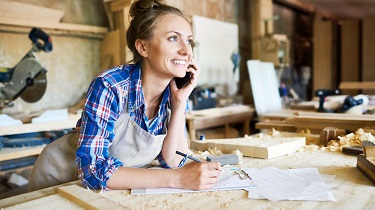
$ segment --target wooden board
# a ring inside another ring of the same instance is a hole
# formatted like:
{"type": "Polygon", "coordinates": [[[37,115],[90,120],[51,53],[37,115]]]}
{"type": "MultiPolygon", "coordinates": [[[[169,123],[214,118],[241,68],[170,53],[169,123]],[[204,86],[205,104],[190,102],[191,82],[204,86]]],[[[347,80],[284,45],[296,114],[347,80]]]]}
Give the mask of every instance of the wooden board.
{"type": "Polygon", "coordinates": [[[77,185],[69,185],[71,186],[67,186],[58,188],[58,194],[79,205],[80,206],[84,207],[86,209],[130,209],[119,204],[105,198],[90,190],[89,190],[77,185]]]}
{"type": "Polygon", "coordinates": [[[275,69],[273,63],[267,62],[262,62],[258,60],[248,60],[247,62],[249,75],[251,83],[251,87],[255,105],[256,111],[259,116],[263,116],[266,113],[278,111],[282,110],[282,103],[279,92],[278,87],[278,83],[275,69]]]}
{"type": "Polygon", "coordinates": [[[15,148],[2,148],[0,151],[0,161],[10,160],[19,158],[31,156],[38,155],[41,153],[45,146],[46,145],[42,145],[42,146],[29,147],[15,148]]]}
{"type": "Polygon", "coordinates": [[[375,184],[375,157],[364,157],[364,155],[359,155],[357,159],[357,167],[369,180],[375,184]]]}
{"type": "Polygon", "coordinates": [[[338,73],[337,68],[336,53],[337,43],[336,34],[337,32],[335,22],[331,21],[314,20],[313,48],[313,85],[312,90],[321,89],[332,89],[337,88],[337,77],[338,73]]]}
{"type": "Polygon", "coordinates": [[[64,11],[38,6],[30,4],[27,4],[19,2],[6,0],[2,0],[1,2],[0,0],[0,17],[3,18],[9,18],[15,20],[20,20],[24,19],[32,21],[37,21],[53,23],[59,23],[62,18],[64,14],[64,11]]]}
{"type": "Polygon", "coordinates": [[[245,138],[221,139],[199,140],[192,141],[190,148],[195,150],[204,151],[215,147],[220,150],[224,153],[231,153],[235,150],[238,150],[242,152],[244,156],[268,159],[281,156],[292,153],[298,150],[306,144],[306,137],[282,137],[278,138],[266,137],[262,138],[254,137],[243,137],[245,138]]]}
{"type": "Polygon", "coordinates": [[[8,126],[4,126],[0,127],[0,135],[8,135],[26,133],[38,132],[42,131],[46,131],[61,130],[66,129],[75,128],[76,126],[77,121],[80,119],[80,115],[68,115],[68,120],[54,121],[49,122],[33,123],[29,123],[20,125],[8,126]]]}
{"type": "MultiPolygon", "coordinates": [[[[363,82],[370,82],[375,80],[375,72],[373,69],[375,65],[374,53],[375,49],[375,38],[374,40],[375,32],[375,18],[365,18],[362,22],[362,75],[361,73],[362,78],[361,78],[363,82]]],[[[374,90],[365,90],[361,93],[366,94],[374,94],[375,92],[374,90]]]]}
{"type": "MultiPolygon", "coordinates": [[[[358,82],[360,78],[360,51],[359,53],[360,47],[360,37],[359,39],[360,31],[360,24],[359,20],[346,20],[342,22],[341,39],[341,81],[345,81],[358,82]]],[[[356,90],[342,90],[342,94],[354,95],[358,95],[358,89],[356,90]]]]}

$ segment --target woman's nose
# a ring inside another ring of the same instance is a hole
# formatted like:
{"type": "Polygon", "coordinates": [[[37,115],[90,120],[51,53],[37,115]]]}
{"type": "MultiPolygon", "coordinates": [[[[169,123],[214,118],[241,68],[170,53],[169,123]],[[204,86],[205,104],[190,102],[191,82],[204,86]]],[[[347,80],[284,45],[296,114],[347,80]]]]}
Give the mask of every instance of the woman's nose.
{"type": "Polygon", "coordinates": [[[186,56],[191,56],[192,54],[192,49],[191,45],[184,43],[182,43],[180,48],[179,51],[180,54],[186,56]]]}

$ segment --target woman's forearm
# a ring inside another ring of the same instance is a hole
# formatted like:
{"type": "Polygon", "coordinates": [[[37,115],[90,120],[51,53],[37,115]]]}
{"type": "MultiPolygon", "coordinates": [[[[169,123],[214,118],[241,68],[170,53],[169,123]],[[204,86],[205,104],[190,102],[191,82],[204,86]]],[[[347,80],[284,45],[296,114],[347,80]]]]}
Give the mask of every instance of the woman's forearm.
{"type": "Polygon", "coordinates": [[[162,155],[164,160],[169,166],[173,167],[177,167],[180,162],[182,157],[176,154],[176,151],[187,152],[188,150],[188,144],[185,133],[185,106],[181,106],[179,107],[173,107],[175,108],[172,112],[167,134],[164,140],[162,151],[162,155]]]}

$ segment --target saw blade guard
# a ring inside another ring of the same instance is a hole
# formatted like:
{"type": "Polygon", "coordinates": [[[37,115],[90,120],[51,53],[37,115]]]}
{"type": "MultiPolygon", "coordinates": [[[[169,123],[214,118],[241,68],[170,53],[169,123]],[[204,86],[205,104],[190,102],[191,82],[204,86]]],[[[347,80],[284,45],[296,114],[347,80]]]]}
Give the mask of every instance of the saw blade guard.
{"type": "Polygon", "coordinates": [[[2,95],[5,96],[5,99],[13,101],[18,97],[22,96],[21,98],[30,103],[38,101],[42,97],[46,90],[47,82],[45,74],[47,72],[35,58],[25,58],[15,67],[13,73],[12,78],[2,89],[2,95]]]}

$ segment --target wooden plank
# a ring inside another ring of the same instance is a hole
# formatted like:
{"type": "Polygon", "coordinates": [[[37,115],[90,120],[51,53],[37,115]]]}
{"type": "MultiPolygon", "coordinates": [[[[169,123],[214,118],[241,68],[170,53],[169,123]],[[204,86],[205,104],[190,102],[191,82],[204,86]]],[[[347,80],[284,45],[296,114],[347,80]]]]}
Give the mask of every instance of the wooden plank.
{"type": "Polygon", "coordinates": [[[66,183],[59,185],[47,188],[42,189],[37,191],[30,192],[25,194],[22,194],[15,196],[7,198],[1,200],[0,204],[0,208],[4,208],[13,206],[18,205],[22,203],[26,203],[30,201],[42,198],[47,196],[52,195],[57,193],[59,187],[66,186],[74,184],[79,184],[80,182],[78,179],[77,181],[66,183]]]}
{"type": "Polygon", "coordinates": [[[0,18],[0,25],[7,25],[18,26],[37,27],[45,29],[54,29],[59,30],[74,31],[90,33],[99,34],[104,34],[108,32],[108,28],[104,27],[94,26],[83,25],[79,24],[65,23],[53,23],[37,21],[27,20],[20,20],[9,18],[0,18]]]}
{"type": "Polygon", "coordinates": [[[116,1],[110,2],[110,11],[113,12],[117,12],[121,11],[125,8],[130,8],[130,5],[131,1],[129,0],[118,0],[116,1]]]}
{"type": "Polygon", "coordinates": [[[375,186],[375,159],[374,157],[370,158],[367,158],[362,155],[359,155],[357,159],[357,166],[358,170],[360,170],[375,186]]]}
{"type": "Polygon", "coordinates": [[[39,155],[43,149],[44,149],[45,145],[41,146],[30,147],[14,148],[2,148],[0,151],[0,161],[10,160],[19,158],[31,156],[35,155],[39,155]]]}
{"type": "Polygon", "coordinates": [[[375,82],[370,81],[366,81],[364,82],[341,82],[339,88],[339,89],[348,90],[368,90],[375,89],[375,82]]]}
{"type": "Polygon", "coordinates": [[[329,89],[336,88],[332,81],[333,81],[332,66],[333,59],[332,55],[333,51],[332,40],[333,33],[332,26],[332,22],[328,21],[315,20],[314,23],[313,47],[314,45],[313,54],[313,85],[312,90],[321,89],[329,89]]]}
{"type": "MultiPolygon", "coordinates": [[[[252,59],[261,60],[262,56],[262,38],[266,33],[266,27],[265,20],[271,20],[273,17],[273,8],[272,1],[270,0],[252,0],[251,3],[251,29],[252,51],[252,59]]],[[[267,32],[269,33],[273,33],[273,25],[271,21],[267,25],[267,32]]]]}
{"type": "Polygon", "coordinates": [[[0,134],[3,135],[8,135],[24,133],[28,133],[44,131],[49,131],[66,129],[75,128],[76,124],[80,117],[80,115],[70,115],[69,114],[68,119],[69,120],[38,123],[32,124],[33,123],[19,125],[11,126],[4,126],[0,127],[0,134]]]}
{"type": "MultiPolygon", "coordinates": [[[[359,38],[360,32],[360,22],[357,20],[343,20],[341,26],[341,82],[345,82],[347,81],[352,82],[356,82],[360,81],[360,36],[359,38]]],[[[350,90],[346,89],[342,91],[342,94],[352,95],[356,95],[359,93],[358,88],[350,90]]],[[[342,89],[341,84],[340,85],[340,89],[342,89]]]]}
{"type": "MultiPolygon", "coordinates": [[[[375,18],[365,18],[367,19],[363,19],[362,24],[362,81],[375,81],[375,70],[374,72],[375,64],[374,54],[375,50],[375,18]]],[[[362,92],[365,94],[375,94],[375,90],[366,90],[362,92]]]]}
{"type": "Polygon", "coordinates": [[[4,18],[9,19],[21,20],[24,19],[32,21],[38,21],[52,23],[59,23],[62,18],[64,14],[64,11],[43,7],[38,6],[30,4],[27,4],[19,2],[6,0],[2,0],[1,2],[0,0],[0,19],[4,18]]]}
{"type": "Polygon", "coordinates": [[[67,186],[58,188],[58,194],[79,205],[87,209],[130,209],[126,207],[125,207],[106,198],[101,196],[94,192],[76,185],[69,185],[71,186],[67,186]]]}
{"type": "Polygon", "coordinates": [[[200,151],[205,151],[209,148],[213,148],[215,147],[220,150],[224,153],[231,153],[236,150],[238,150],[245,156],[258,158],[269,159],[293,153],[302,147],[306,145],[306,137],[264,137],[260,138],[256,137],[244,137],[246,138],[221,139],[195,140],[191,142],[191,148],[200,151]]]}
{"type": "Polygon", "coordinates": [[[101,70],[105,70],[109,67],[111,67],[116,66],[121,64],[120,55],[120,35],[119,30],[115,30],[106,34],[101,44],[101,70]],[[108,56],[112,57],[109,64],[104,64],[105,61],[108,56]]]}

